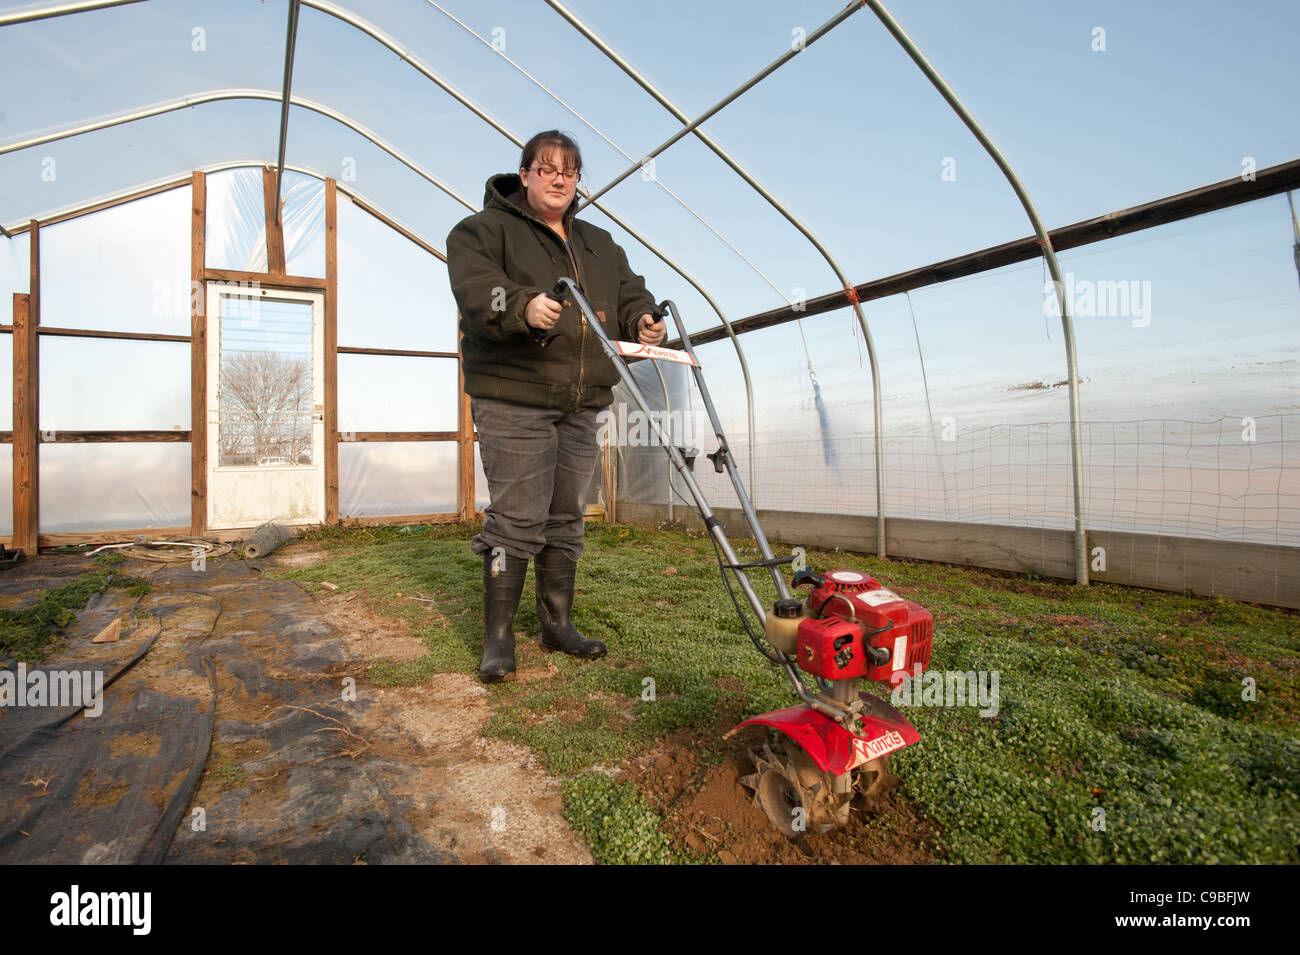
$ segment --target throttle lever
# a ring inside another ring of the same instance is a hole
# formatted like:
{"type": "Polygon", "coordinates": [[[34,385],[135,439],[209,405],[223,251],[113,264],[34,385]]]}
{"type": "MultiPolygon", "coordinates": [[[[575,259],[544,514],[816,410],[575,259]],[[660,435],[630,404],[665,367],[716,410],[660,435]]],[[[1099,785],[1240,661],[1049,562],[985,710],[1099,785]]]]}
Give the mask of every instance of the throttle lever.
{"type": "MultiPolygon", "coordinates": [[[[545,293],[548,297],[564,306],[567,302],[567,289],[562,281],[557,280],[552,288],[545,293]]],[[[559,334],[548,335],[542,329],[530,328],[532,340],[541,347],[546,348],[559,334]]]]}

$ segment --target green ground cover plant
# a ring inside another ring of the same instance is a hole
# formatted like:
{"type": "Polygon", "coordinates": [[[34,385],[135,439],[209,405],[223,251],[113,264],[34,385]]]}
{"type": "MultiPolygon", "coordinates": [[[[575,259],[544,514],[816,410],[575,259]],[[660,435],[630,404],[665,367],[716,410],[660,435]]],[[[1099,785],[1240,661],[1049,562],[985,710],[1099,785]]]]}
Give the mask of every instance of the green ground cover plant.
{"type": "MultiPolygon", "coordinates": [[[[1026,575],[809,550],[808,563],[817,571],[848,568],[864,571],[933,612],[936,623],[932,668],[957,671],[999,671],[1000,707],[991,719],[972,707],[910,707],[904,711],[923,736],[894,760],[906,798],[936,827],[945,860],[970,863],[1300,863],[1300,614],[1224,600],[1098,584],[1085,588],[1026,575]]],[[[753,649],[722,585],[710,542],[699,533],[591,523],[579,572],[574,617],[582,632],[609,644],[609,659],[588,665],[520,643],[520,667],[547,666],[546,677],[493,687],[489,733],[531,746],[554,773],[585,781],[568,800],[574,819],[587,818],[574,801],[629,799],[589,776],[642,751],[671,731],[695,731],[702,744],[713,738],[719,713],[742,718],[796,702],[783,676],[753,649]]],[[[429,648],[424,658],[403,664],[378,662],[370,677],[381,683],[413,682],[443,671],[474,672],[481,647],[481,562],[466,546],[475,529],[461,524],[417,527],[322,530],[314,539],[337,557],[277,575],[366,590],[380,610],[408,623],[429,648]],[[424,595],[432,604],[398,596],[424,595]]],[[[626,810],[627,839],[578,828],[601,845],[644,846],[645,814],[626,810]]],[[[536,631],[531,581],[524,593],[515,630],[536,631]]],[[[771,581],[754,578],[765,600],[775,596],[771,581]]],[[[621,848],[607,858],[632,861],[621,848]]]]}
{"type": "Polygon", "coordinates": [[[76,613],[86,605],[93,595],[111,587],[124,588],[129,595],[138,597],[148,593],[148,583],[141,578],[119,573],[113,569],[125,560],[119,554],[105,553],[94,558],[94,567],[62,586],[41,591],[34,602],[28,607],[0,610],[0,657],[8,657],[16,662],[39,663],[60,646],[58,632],[76,620],[76,613]]]}

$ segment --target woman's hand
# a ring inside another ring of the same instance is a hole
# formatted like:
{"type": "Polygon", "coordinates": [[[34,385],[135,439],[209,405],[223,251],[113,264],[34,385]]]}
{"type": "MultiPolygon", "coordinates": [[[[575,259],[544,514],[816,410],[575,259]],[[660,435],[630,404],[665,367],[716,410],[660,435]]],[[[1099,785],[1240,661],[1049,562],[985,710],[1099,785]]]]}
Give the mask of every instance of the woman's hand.
{"type": "Polygon", "coordinates": [[[530,327],[546,331],[551,330],[558,320],[562,309],[561,304],[557,302],[546,294],[542,293],[535,296],[527,303],[525,310],[525,321],[530,327]]]}
{"type": "Polygon", "coordinates": [[[639,344],[650,345],[660,345],[666,339],[666,325],[662,319],[657,320],[651,315],[647,313],[641,315],[637,327],[639,344]]]}

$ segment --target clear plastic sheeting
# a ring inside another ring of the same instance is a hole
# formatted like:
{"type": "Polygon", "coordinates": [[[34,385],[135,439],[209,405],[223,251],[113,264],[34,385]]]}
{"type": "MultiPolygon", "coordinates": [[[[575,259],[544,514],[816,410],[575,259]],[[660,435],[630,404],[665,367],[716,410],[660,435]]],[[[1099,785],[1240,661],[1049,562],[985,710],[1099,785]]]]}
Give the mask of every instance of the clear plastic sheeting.
{"type": "Polygon", "coordinates": [[[13,472],[13,444],[0,444],[0,534],[7,535],[13,535],[13,501],[12,494],[13,472]]]}
{"type": "Polygon", "coordinates": [[[63,430],[162,430],[189,431],[191,422],[190,399],[189,344],[182,343],[41,336],[39,429],[47,434],[63,430]]]}
{"type": "Polygon", "coordinates": [[[191,447],[188,442],[156,443],[42,444],[39,449],[39,521],[41,533],[189,526],[191,517],[191,447]]]}
{"type": "Polygon", "coordinates": [[[30,236],[26,232],[7,238],[0,238],[0,296],[4,297],[0,305],[0,319],[5,324],[12,323],[12,293],[29,293],[30,277],[30,236]]]}
{"type": "MultiPolygon", "coordinates": [[[[233,88],[281,89],[283,79],[286,3],[212,3],[199,0],[172,0],[123,5],[0,28],[0,56],[9,78],[0,121],[0,143],[8,143],[175,100],[198,91],[233,88]]],[[[183,175],[206,163],[275,155],[278,105],[233,102],[204,105],[0,156],[0,221],[6,225],[178,174],[183,175]]],[[[36,6],[21,0],[3,5],[6,10],[36,6]]]]}
{"type": "MultiPolygon", "coordinates": [[[[716,441],[702,404],[694,394],[693,379],[687,389],[683,366],[667,366],[662,384],[651,362],[641,361],[631,365],[633,375],[649,407],[650,415],[644,413],[621,382],[614,388],[614,401],[602,415],[601,425],[617,457],[617,498],[623,500],[674,506],[691,500],[675,470],[654,425],[684,454],[693,447],[699,452],[695,474],[703,487],[705,469],[712,474],[712,466],[703,456],[716,448],[716,441]]],[[[708,499],[717,506],[729,506],[735,495],[724,498],[716,496],[721,487],[713,487],[708,499]]],[[[740,459],[742,472],[748,467],[746,458],[740,459]]]]}
{"type": "MultiPolygon", "coordinates": [[[[756,402],[752,434],[736,348],[725,339],[698,349],[739,470],[759,507],[858,514],[876,512],[876,466],[883,468],[884,516],[1069,529],[1074,511],[1067,353],[1043,263],[1037,259],[864,304],[880,369],[877,407],[863,333],[849,307],[742,336],[756,402]]],[[[1279,196],[1070,250],[1061,256],[1077,334],[1087,527],[1265,542],[1294,540],[1297,281],[1288,208],[1279,196]]],[[[568,0],[569,8],[687,115],[698,116],[789,49],[801,51],[700,127],[819,236],[853,284],[870,281],[1031,234],[1024,212],[996,165],[870,11],[857,8],[812,47],[800,43],[838,10],[666,0],[655,8],[568,0]]],[[[289,108],[287,165],[282,205],[288,272],[324,275],[323,175],[436,249],[481,199],[485,179],[518,167],[518,140],[550,127],[573,131],[584,151],[584,185],[598,190],[682,126],[550,6],[510,2],[346,0],[338,6],[391,38],[387,43],[310,4],[300,8],[292,93],[324,108],[289,108]],[[421,72],[433,71],[463,94],[464,103],[421,72]]],[[[1216,183],[1235,183],[1300,154],[1291,39],[1300,27],[1300,7],[1225,20],[1208,0],[1191,0],[1185,15],[1104,0],[1095,23],[1029,0],[980,11],[978,38],[965,11],[926,0],[893,0],[890,9],[1012,162],[1048,229],[1216,183]],[[1106,136],[1080,136],[1080,117],[1105,116],[1106,136]],[[1211,51],[1202,24],[1217,24],[1211,51]]],[[[277,162],[287,0],[235,4],[161,0],[0,28],[0,51],[11,76],[40,78],[0,103],[0,222],[8,226],[208,168],[208,266],[258,273],[267,268],[263,168],[277,162]],[[31,138],[210,90],[253,92],[6,153],[31,138]]],[[[733,319],[841,289],[843,282],[810,241],[694,135],[683,137],[600,200],[696,278],[733,319]]],[[[148,332],[188,330],[188,207],[183,189],[43,230],[43,320],[47,325],[148,332]]],[[[454,353],[458,330],[445,267],[416,243],[339,197],[338,345],[454,353]]],[[[165,363],[141,359],[162,349],[42,338],[42,428],[188,427],[184,345],[165,363]]],[[[454,361],[340,355],[340,431],[452,431],[457,427],[454,361]]],[[[455,445],[343,443],[351,513],[415,513],[455,509],[454,466],[446,489],[427,482],[455,445]]],[[[641,362],[635,373],[683,447],[699,447],[696,476],[716,507],[735,505],[730,482],[703,457],[716,446],[694,386],[674,367],[665,397],[652,364],[641,362]]],[[[622,493],[627,499],[679,504],[667,458],[621,390],[614,416],[622,493]]],[[[589,207],[582,216],[612,232],[657,299],[673,298],[692,332],[720,323],[704,296],[603,212],[589,207]]],[[[0,241],[0,294],[26,289],[27,237],[0,241]]],[[[140,496],[132,472],[117,480],[123,499],[140,496]]]]}
{"type": "Polygon", "coordinates": [[[56,327],[161,334],[188,335],[190,331],[192,292],[190,273],[191,188],[187,185],[40,229],[41,324],[56,327]]]}
{"type": "Polygon", "coordinates": [[[324,277],[326,261],[325,246],[325,184],[322,179],[286,169],[282,183],[282,221],[287,275],[324,277]]]}
{"type": "Polygon", "coordinates": [[[12,385],[13,367],[13,336],[9,334],[0,334],[0,430],[12,431],[13,423],[13,389],[12,385]]]}
{"type": "MultiPolygon", "coordinates": [[[[377,142],[364,137],[335,119],[309,110],[293,110],[287,160],[292,165],[335,178],[342,186],[361,197],[366,203],[388,214],[435,248],[443,249],[447,233],[458,221],[476,211],[483,197],[483,184],[491,173],[499,172],[517,162],[517,150],[504,140],[506,148],[481,176],[476,169],[472,175],[479,182],[471,188],[455,188],[471,207],[448,195],[381,147],[380,142],[405,153],[400,136],[394,144],[391,128],[374,132],[377,142]]],[[[438,145],[443,151],[420,159],[425,172],[445,182],[448,163],[462,163],[459,152],[448,144],[456,142],[449,130],[441,134],[432,134],[429,143],[438,145]]]]}
{"type": "MultiPolygon", "coordinates": [[[[1285,200],[1271,199],[1067,253],[1065,282],[1079,345],[1084,454],[1085,519],[1089,528],[1263,543],[1300,543],[1294,515],[1300,497],[1295,440],[1300,373],[1294,344],[1279,347],[1300,308],[1285,200]],[[1245,288],[1225,276],[1248,276],[1245,288]],[[1251,320],[1232,320],[1244,308],[1251,320]]],[[[1073,526],[1073,489],[1066,361],[1054,290],[1036,261],[866,304],[882,378],[886,516],[1061,529],[1073,526]]],[[[756,503],[768,508],[853,514],[875,513],[875,453],[869,367],[856,321],[843,309],[791,323],[743,336],[757,393],[756,503]]],[[[743,478],[748,482],[743,388],[729,342],[714,342],[697,350],[743,478]]],[[[620,496],[626,500],[681,504],[685,489],[670,497],[668,460],[661,448],[620,446],[620,496]]],[[[730,481],[704,461],[694,475],[715,506],[735,506],[730,481]]],[[[643,392],[656,408],[663,408],[658,380],[639,369],[643,392]]]]}
{"type": "Polygon", "coordinates": [[[43,221],[59,213],[85,207],[94,202],[140,191],[146,186],[188,180],[194,170],[232,162],[245,162],[276,154],[278,102],[242,99],[217,101],[165,113],[0,155],[0,222],[8,228],[24,224],[34,216],[43,221]]]}
{"type": "MultiPolygon", "coordinates": [[[[1088,525],[1091,529],[1300,546],[1300,490],[1293,477],[1300,465],[1300,414],[1276,414],[1255,419],[1253,440],[1243,440],[1243,425],[1236,419],[1202,422],[1161,419],[1084,423],[1084,438],[1088,525]]],[[[1068,426],[1060,421],[986,426],[964,431],[937,446],[925,435],[888,437],[885,442],[887,516],[1067,530],[1072,526],[1071,452],[1068,426]]],[[[836,481],[830,468],[818,467],[826,448],[818,437],[759,443],[758,482],[786,480],[786,493],[768,507],[814,513],[870,514],[874,513],[874,448],[870,435],[836,438],[832,448],[839,459],[850,463],[859,485],[836,481]],[[787,481],[790,474],[801,475],[800,483],[787,481]]],[[[676,495],[668,496],[668,456],[658,447],[620,447],[619,499],[694,508],[684,487],[675,480],[676,495]]],[[[701,456],[693,473],[713,506],[736,507],[730,483],[701,456]]],[[[730,442],[742,468],[746,451],[743,442],[730,442]]]]}
{"type": "Polygon", "coordinates": [[[457,427],[457,376],[455,359],[341,354],[338,359],[339,432],[364,431],[455,431],[457,427]]]}
{"type": "Polygon", "coordinates": [[[339,508],[341,517],[372,517],[398,515],[454,513],[457,509],[458,458],[456,441],[441,442],[385,442],[341,443],[339,447],[339,508]]]}
{"type": "Polygon", "coordinates": [[[205,256],[207,268],[267,272],[267,254],[266,219],[262,169],[258,167],[243,167],[206,175],[206,225],[205,256]]]}
{"type": "Polygon", "coordinates": [[[1207,421],[1225,417],[1237,419],[1300,409],[1300,344],[1294,335],[1300,304],[1289,207],[1282,195],[1065,252],[1061,257],[1067,293],[1073,310],[1081,373],[1089,379],[1082,392],[1084,421],[1127,421],[1148,416],[1207,421]]]}
{"type": "Polygon", "coordinates": [[[1066,291],[1074,311],[1081,374],[1085,451],[1085,516],[1089,527],[1263,543],[1300,544],[1295,505],[1300,499],[1297,435],[1300,423],[1300,349],[1293,334],[1300,308],[1289,208],[1281,195],[1075,250],[1062,256],[1066,291]]]}
{"type": "Polygon", "coordinates": [[[456,352],[458,343],[457,310],[443,262],[339,194],[338,339],[340,346],[456,352]]]}

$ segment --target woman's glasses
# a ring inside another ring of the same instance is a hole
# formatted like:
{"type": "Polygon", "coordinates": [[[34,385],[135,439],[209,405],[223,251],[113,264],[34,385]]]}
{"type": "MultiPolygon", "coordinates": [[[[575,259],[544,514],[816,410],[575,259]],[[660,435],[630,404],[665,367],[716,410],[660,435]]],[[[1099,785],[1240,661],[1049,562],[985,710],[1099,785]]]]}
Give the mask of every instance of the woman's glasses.
{"type": "Polygon", "coordinates": [[[544,164],[532,167],[532,171],[547,179],[554,179],[557,175],[562,173],[564,179],[569,182],[576,182],[580,180],[581,176],[580,172],[573,170],[564,170],[562,171],[555,166],[550,164],[544,164]]]}

